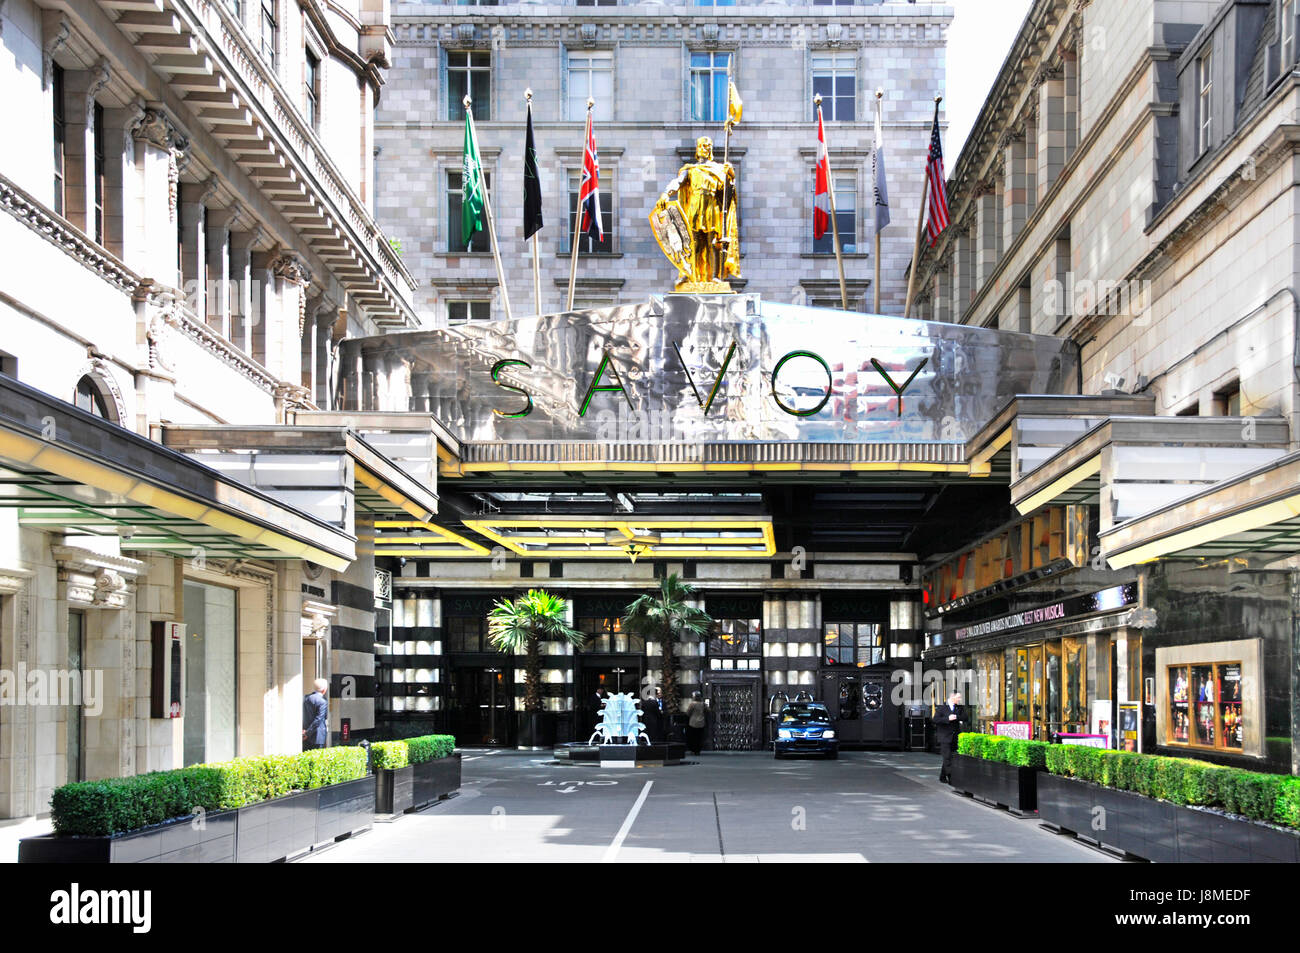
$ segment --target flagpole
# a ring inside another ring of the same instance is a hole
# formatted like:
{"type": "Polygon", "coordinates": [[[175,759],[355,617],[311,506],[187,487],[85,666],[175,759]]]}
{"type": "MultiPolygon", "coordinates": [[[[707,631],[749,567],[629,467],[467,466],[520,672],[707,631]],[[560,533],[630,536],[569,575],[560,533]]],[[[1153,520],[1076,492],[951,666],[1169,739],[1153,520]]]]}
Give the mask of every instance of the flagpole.
{"type": "MultiPolygon", "coordinates": [[[[904,312],[904,318],[910,317],[910,311],[918,264],[923,226],[929,189],[929,162],[927,158],[921,203],[919,211],[911,266],[909,272],[909,279],[904,312]]],[[[937,122],[939,106],[942,100],[942,95],[936,95],[934,99],[935,105],[935,122],[937,122]]]]}
{"type": "Polygon", "coordinates": [[[723,183],[721,209],[721,225],[723,232],[722,241],[718,249],[718,260],[715,272],[715,280],[725,280],[725,269],[728,252],[726,241],[729,236],[727,226],[727,182],[726,167],[729,161],[729,147],[732,129],[730,118],[731,96],[731,68],[734,56],[728,53],[728,60],[726,77],[727,81],[727,92],[726,113],[724,121],[725,136],[724,141],[723,183]]]}
{"type": "Polygon", "coordinates": [[[822,133],[827,155],[828,194],[830,207],[830,213],[837,264],[842,310],[848,311],[846,285],[843,264],[835,203],[834,175],[829,156],[829,144],[825,141],[824,124],[822,118],[821,109],[822,95],[817,93],[814,98],[814,102],[817,108],[819,129],[822,133]]]}
{"type": "MultiPolygon", "coordinates": [[[[535,304],[535,313],[539,315],[542,313],[540,271],[540,262],[537,235],[536,231],[531,237],[535,304]]],[[[525,92],[526,101],[529,118],[531,119],[531,103],[533,92],[529,87],[525,92]]]]}
{"type": "MultiPolygon", "coordinates": [[[[881,248],[878,209],[873,209],[877,226],[873,228],[874,234],[874,300],[873,309],[876,314],[880,314],[880,285],[881,265],[880,254],[881,248]]],[[[881,115],[883,90],[879,88],[875,92],[876,100],[876,107],[878,126],[881,121],[881,115]]],[[[876,141],[875,146],[876,152],[880,149],[881,143],[876,141]]],[[[876,183],[873,181],[873,195],[874,197],[876,183]]],[[[878,154],[874,159],[878,163],[878,154]]]]}
{"type": "MultiPolygon", "coordinates": [[[[581,171],[579,177],[579,199],[576,203],[574,223],[571,238],[572,242],[571,263],[566,310],[573,311],[579,244],[579,229],[581,220],[582,204],[580,196],[581,190],[581,171]]],[[[582,149],[585,163],[585,151],[591,135],[592,113],[594,105],[594,99],[589,96],[587,102],[587,112],[582,149]]]]}
{"type": "MultiPolygon", "coordinates": [[[[479,174],[483,189],[484,210],[503,304],[507,320],[512,320],[512,315],[504,273],[500,256],[492,211],[487,186],[479,164],[479,174]]],[[[468,94],[464,97],[463,102],[476,150],[477,150],[477,134],[472,115],[472,99],[468,94]]],[[[464,182],[462,188],[466,187],[464,182]]]]}

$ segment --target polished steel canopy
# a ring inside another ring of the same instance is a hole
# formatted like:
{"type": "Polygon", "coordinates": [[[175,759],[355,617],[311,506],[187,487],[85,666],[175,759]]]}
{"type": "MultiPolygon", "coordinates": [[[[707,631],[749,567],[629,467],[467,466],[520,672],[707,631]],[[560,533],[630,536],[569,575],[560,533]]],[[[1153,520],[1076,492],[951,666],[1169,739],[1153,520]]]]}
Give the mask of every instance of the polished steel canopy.
{"type": "Polygon", "coordinates": [[[646,303],[347,340],[341,344],[335,406],[347,411],[432,413],[462,440],[460,470],[748,470],[811,469],[965,470],[964,444],[1018,393],[1071,394],[1078,391],[1078,353],[1071,341],[1048,337],[763,301],[758,295],[654,297],[646,303]]]}

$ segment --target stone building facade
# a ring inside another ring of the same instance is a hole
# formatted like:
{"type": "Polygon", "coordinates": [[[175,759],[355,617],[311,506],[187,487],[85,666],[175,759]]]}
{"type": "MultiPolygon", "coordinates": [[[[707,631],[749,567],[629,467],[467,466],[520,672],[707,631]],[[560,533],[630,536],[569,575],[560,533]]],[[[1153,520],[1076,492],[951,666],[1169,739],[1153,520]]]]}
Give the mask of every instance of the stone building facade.
{"type": "MultiPolygon", "coordinates": [[[[1298,96],[1295,4],[1265,0],[1211,0],[1175,3],[1110,0],[1041,0],[1033,4],[960,156],[949,166],[951,225],[923,256],[917,274],[919,318],[1070,338],[1081,350],[1081,392],[1096,410],[1060,414],[1022,405],[1007,410],[1008,430],[989,429],[968,446],[977,459],[1009,461],[1012,501],[1022,516],[1062,501],[1090,505],[1097,581],[1140,582],[1148,609],[1091,638],[1092,677],[1107,695],[1105,657],[1115,648],[1118,702],[1141,706],[1144,749],[1236,759],[1188,730],[1172,685],[1177,661],[1221,665],[1224,652],[1262,653],[1264,671],[1253,673],[1267,702],[1250,729],[1258,745],[1242,762],[1296,771],[1295,617],[1288,607],[1299,547],[1262,496],[1286,484],[1297,439],[1296,115],[1298,96]],[[1126,408],[1103,407],[1105,400],[1137,401],[1126,408]]],[[[944,665],[976,657],[940,635],[929,657],[944,665]]]]}
{"type": "Polygon", "coordinates": [[[934,96],[945,83],[945,32],[953,14],[948,7],[905,3],[670,5],[658,2],[462,5],[403,2],[394,6],[394,70],[376,121],[378,214],[417,281],[416,308],[426,325],[505,315],[488,246],[481,238],[468,249],[459,240],[457,192],[464,135],[462,95],[473,92],[476,124],[491,191],[513,315],[563,311],[567,294],[576,175],[581,166],[586,97],[592,95],[607,243],[581,248],[574,307],[605,306],[671,290],[675,272],[656,244],[646,220],[659,194],[694,153],[697,136],[710,136],[722,157],[727,64],[744,104],[744,118],[733,134],[729,156],[739,173],[743,280],[735,287],[779,300],[840,306],[837,275],[830,235],[814,246],[812,230],[813,174],[817,148],[813,95],[822,91],[826,133],[836,181],[850,310],[869,310],[873,305],[872,162],[875,91],[881,88],[892,224],[881,233],[881,311],[901,314],[934,96]],[[546,227],[539,234],[541,305],[534,302],[531,250],[522,237],[524,91],[531,87],[546,227]]]}
{"type": "Polygon", "coordinates": [[[12,0],[0,6],[0,95],[5,101],[6,134],[0,141],[0,461],[0,671],[6,676],[0,716],[0,818],[46,813],[51,789],[68,780],[125,775],[242,755],[298,751],[303,683],[322,676],[334,683],[333,728],[370,729],[374,560],[356,548],[372,511],[353,497],[383,461],[353,466],[361,450],[343,426],[313,428],[317,451],[280,459],[248,442],[270,432],[270,452],[306,446],[274,435],[328,406],[333,346],[342,337],[416,325],[412,280],[375,222],[373,179],[373,118],[391,55],[388,6],[378,0],[307,0],[41,3],[12,0]],[[157,625],[182,622],[185,678],[174,719],[151,714],[157,625]],[[245,451],[223,464],[216,448],[245,451]],[[330,479],[293,478],[316,467],[330,479]]]}

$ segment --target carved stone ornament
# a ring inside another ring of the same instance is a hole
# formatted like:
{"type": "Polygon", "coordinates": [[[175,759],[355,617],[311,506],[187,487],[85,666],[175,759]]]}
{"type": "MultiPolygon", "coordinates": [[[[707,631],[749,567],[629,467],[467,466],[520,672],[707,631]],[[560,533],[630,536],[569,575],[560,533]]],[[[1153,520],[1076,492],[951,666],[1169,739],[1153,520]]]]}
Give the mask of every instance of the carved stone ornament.
{"type": "Polygon", "coordinates": [[[456,37],[460,44],[471,46],[475,43],[475,24],[471,23],[459,23],[456,27],[456,37]]]}
{"type": "Polygon", "coordinates": [[[705,22],[700,25],[699,30],[700,38],[701,42],[708,46],[716,46],[719,40],[720,30],[719,24],[715,22],[705,22]]]}
{"type": "Polygon", "coordinates": [[[93,77],[87,88],[85,106],[86,123],[90,126],[93,122],[93,114],[97,96],[108,84],[111,78],[111,72],[107,60],[101,56],[92,70],[93,77]]]}
{"type": "Polygon", "coordinates": [[[596,24],[585,22],[580,25],[580,38],[583,46],[589,48],[594,47],[598,39],[598,28],[596,24]]]}
{"type": "Polygon", "coordinates": [[[836,22],[826,23],[827,42],[830,47],[839,47],[841,43],[843,34],[843,29],[842,24],[836,22]]]}
{"type": "Polygon", "coordinates": [[[300,338],[305,330],[306,307],[306,290],[312,279],[311,273],[302,257],[289,251],[275,257],[270,264],[275,275],[299,287],[298,304],[298,332],[300,338]]]}
{"type": "Polygon", "coordinates": [[[43,89],[48,89],[52,82],[55,63],[55,55],[67,42],[70,35],[70,25],[66,19],[60,19],[52,34],[43,49],[43,89]]]}

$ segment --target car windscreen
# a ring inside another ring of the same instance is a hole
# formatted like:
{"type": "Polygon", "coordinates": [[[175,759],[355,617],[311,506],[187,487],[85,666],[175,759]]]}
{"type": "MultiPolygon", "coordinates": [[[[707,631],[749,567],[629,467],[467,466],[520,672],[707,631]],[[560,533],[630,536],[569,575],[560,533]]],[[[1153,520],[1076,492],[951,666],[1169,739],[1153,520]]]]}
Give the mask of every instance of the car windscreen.
{"type": "Polygon", "coordinates": [[[788,724],[829,723],[829,715],[825,709],[815,708],[792,709],[786,708],[781,715],[781,723],[788,724]]]}

